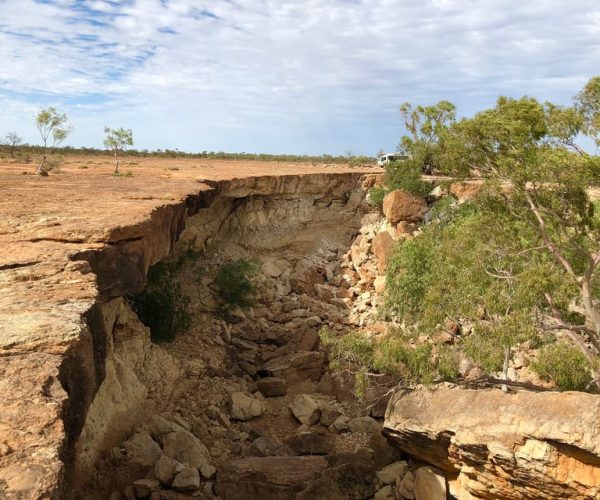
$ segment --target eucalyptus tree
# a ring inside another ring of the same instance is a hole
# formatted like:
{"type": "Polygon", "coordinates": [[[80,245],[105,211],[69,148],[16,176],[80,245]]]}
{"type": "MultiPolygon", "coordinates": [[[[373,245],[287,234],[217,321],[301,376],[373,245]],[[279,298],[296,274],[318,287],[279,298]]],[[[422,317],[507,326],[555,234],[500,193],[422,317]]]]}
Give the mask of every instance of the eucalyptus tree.
{"type": "Polygon", "coordinates": [[[125,151],[128,146],[133,146],[133,133],[131,129],[126,129],[122,128],[116,129],[112,129],[107,126],[103,129],[106,135],[104,142],[105,147],[113,151],[115,167],[114,173],[119,174],[119,154],[125,151]]]}
{"type": "Polygon", "coordinates": [[[55,107],[49,107],[39,111],[36,117],[36,124],[41,136],[43,144],[43,156],[37,170],[37,174],[43,176],[47,176],[48,172],[45,167],[48,157],[51,153],[53,148],[57,146],[63,142],[72,130],[72,128],[69,124],[67,115],[64,113],[59,113],[55,107]]]}

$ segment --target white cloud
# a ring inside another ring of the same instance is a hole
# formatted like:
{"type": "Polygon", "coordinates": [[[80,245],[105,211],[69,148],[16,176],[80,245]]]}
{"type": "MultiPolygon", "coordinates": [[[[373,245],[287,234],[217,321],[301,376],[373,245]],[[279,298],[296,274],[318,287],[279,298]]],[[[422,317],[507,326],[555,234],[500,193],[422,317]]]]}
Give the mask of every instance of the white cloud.
{"type": "Polygon", "coordinates": [[[162,0],[133,0],[125,3],[97,0],[39,3],[32,0],[0,0],[0,94],[14,106],[0,108],[0,134],[5,123],[24,128],[29,116],[13,114],[19,106],[55,102],[71,113],[76,128],[73,143],[101,144],[97,132],[105,124],[133,126],[140,147],[179,147],[183,149],[211,149],[310,152],[371,152],[394,147],[401,128],[397,108],[402,101],[433,101],[444,98],[456,101],[467,112],[492,103],[497,93],[528,94],[566,102],[595,70],[592,62],[600,60],[600,4],[591,0],[532,0],[525,2],[514,0],[278,0],[162,0]]]}

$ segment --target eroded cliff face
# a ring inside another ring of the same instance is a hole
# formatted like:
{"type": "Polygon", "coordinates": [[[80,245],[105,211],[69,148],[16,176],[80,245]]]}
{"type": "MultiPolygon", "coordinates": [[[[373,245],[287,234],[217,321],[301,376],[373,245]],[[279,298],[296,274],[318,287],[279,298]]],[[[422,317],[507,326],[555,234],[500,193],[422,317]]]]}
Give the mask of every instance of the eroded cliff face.
{"type": "Polygon", "coordinates": [[[516,500],[535,498],[596,499],[600,493],[600,399],[595,395],[572,392],[563,393],[549,392],[534,393],[528,392],[505,393],[497,389],[487,390],[471,390],[458,387],[441,387],[400,390],[393,396],[387,409],[383,433],[399,448],[417,458],[440,468],[449,480],[449,491],[457,498],[507,499],[516,500]]]}
{"type": "Polygon", "coordinates": [[[5,498],[58,498],[72,483],[73,471],[86,473],[99,452],[120,438],[138,422],[150,389],[169,392],[180,370],[171,356],[149,342],[148,330],[140,323],[121,297],[142,291],[148,267],[168,255],[188,223],[186,238],[200,248],[213,244],[217,234],[223,252],[232,257],[249,247],[277,254],[280,261],[318,248],[321,238],[349,238],[360,222],[358,207],[364,197],[363,173],[342,173],[252,177],[210,184],[180,201],[160,206],[131,226],[113,227],[101,235],[46,237],[25,242],[20,256],[2,267],[0,307],[2,323],[0,370],[0,392],[3,399],[0,434],[0,490],[5,498]],[[43,253],[37,244],[44,240],[43,253]]]}

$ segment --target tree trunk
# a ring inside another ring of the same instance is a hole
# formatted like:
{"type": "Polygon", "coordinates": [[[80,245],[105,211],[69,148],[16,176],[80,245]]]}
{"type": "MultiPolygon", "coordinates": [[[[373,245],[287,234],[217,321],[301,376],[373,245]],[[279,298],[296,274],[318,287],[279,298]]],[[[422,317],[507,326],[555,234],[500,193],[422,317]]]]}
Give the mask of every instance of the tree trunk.
{"type": "Polygon", "coordinates": [[[119,172],[119,162],[118,157],[116,152],[115,151],[114,157],[115,167],[114,174],[118,174],[119,172]]]}
{"type": "Polygon", "coordinates": [[[44,166],[46,162],[47,157],[47,153],[44,153],[42,160],[39,166],[37,171],[37,175],[44,176],[48,176],[48,172],[44,169],[44,166]]]}

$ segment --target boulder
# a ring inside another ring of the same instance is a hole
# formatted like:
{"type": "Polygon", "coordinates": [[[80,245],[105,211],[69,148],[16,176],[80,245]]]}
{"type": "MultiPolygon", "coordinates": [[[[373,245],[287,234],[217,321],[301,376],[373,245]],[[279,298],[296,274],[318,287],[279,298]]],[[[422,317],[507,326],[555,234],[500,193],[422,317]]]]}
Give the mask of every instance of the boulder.
{"type": "Polygon", "coordinates": [[[324,358],[322,353],[314,351],[301,351],[275,358],[270,360],[263,365],[262,371],[272,376],[285,379],[288,383],[292,383],[309,379],[318,381],[322,374],[324,358]]]}
{"type": "Polygon", "coordinates": [[[336,420],[341,414],[341,412],[333,408],[323,407],[322,409],[321,407],[320,423],[325,426],[328,427],[333,424],[336,420]]]}
{"type": "Polygon", "coordinates": [[[351,432],[355,433],[374,434],[379,434],[381,430],[381,424],[371,417],[367,416],[361,417],[356,417],[352,419],[348,422],[348,426],[351,432]]]}
{"type": "Polygon", "coordinates": [[[263,415],[266,410],[266,404],[259,400],[251,397],[242,392],[233,392],[230,397],[231,416],[234,420],[247,421],[260,416],[263,415]]]}
{"type": "Polygon", "coordinates": [[[131,438],[124,443],[124,447],[126,451],[127,457],[131,462],[139,464],[143,466],[150,467],[157,461],[161,454],[161,447],[152,438],[148,432],[139,432],[134,434],[131,438]]]}
{"type": "Polygon", "coordinates": [[[414,477],[413,473],[409,470],[399,483],[397,483],[396,492],[403,498],[409,500],[415,500],[414,481],[414,477]]]}
{"type": "Polygon", "coordinates": [[[490,499],[489,492],[494,492],[494,498],[513,500],[526,498],[592,499],[600,497],[600,398],[595,395],[573,392],[527,392],[505,393],[498,389],[474,390],[457,387],[451,388],[441,386],[436,388],[417,388],[413,390],[399,390],[392,397],[386,413],[383,432],[391,443],[406,453],[440,469],[465,491],[465,495],[490,499]]]}
{"type": "Polygon", "coordinates": [[[311,425],[315,424],[319,421],[321,412],[318,405],[313,398],[305,394],[302,394],[297,396],[293,402],[289,406],[290,409],[295,418],[303,424],[307,425],[311,425]]]}
{"type": "Polygon", "coordinates": [[[391,464],[385,467],[381,470],[376,473],[377,478],[380,483],[384,485],[390,485],[400,481],[408,471],[408,463],[405,461],[399,461],[391,464]]]}
{"type": "Polygon", "coordinates": [[[321,477],[328,465],[324,457],[311,457],[258,457],[239,459],[228,462],[219,469],[215,486],[215,490],[218,497],[224,500],[272,499],[284,500],[297,498],[298,494],[321,477]]]}
{"type": "Polygon", "coordinates": [[[166,486],[170,486],[176,475],[184,469],[184,465],[172,458],[164,454],[163,454],[154,465],[154,474],[159,481],[166,486]]]}
{"type": "Polygon", "coordinates": [[[389,485],[384,486],[384,487],[377,491],[373,498],[373,500],[390,500],[395,498],[394,496],[392,487],[389,485]]]}
{"type": "Polygon", "coordinates": [[[186,491],[194,491],[200,489],[200,475],[197,468],[193,467],[188,467],[177,474],[171,485],[174,490],[185,492],[186,491]]]}
{"type": "Polygon", "coordinates": [[[378,272],[382,274],[386,271],[389,259],[393,250],[395,242],[391,235],[386,230],[376,235],[372,243],[372,251],[377,259],[377,266],[378,272]]]}
{"type": "Polygon", "coordinates": [[[199,439],[190,432],[186,431],[181,431],[168,434],[164,438],[164,453],[168,456],[182,463],[192,467],[200,467],[209,461],[209,451],[199,439]]]}
{"type": "Polygon", "coordinates": [[[332,452],[333,445],[332,434],[321,430],[316,431],[301,432],[293,436],[286,441],[286,445],[297,455],[325,455],[332,452]]]}
{"type": "Polygon", "coordinates": [[[267,378],[260,379],[256,381],[257,386],[258,390],[263,396],[268,397],[273,397],[284,396],[287,392],[287,384],[285,380],[280,378],[274,377],[265,377],[267,378]]]}
{"type": "Polygon", "coordinates": [[[414,491],[416,500],[446,500],[447,496],[446,480],[442,471],[434,467],[427,466],[425,467],[421,467],[416,471],[414,483],[414,491]]]}
{"type": "Polygon", "coordinates": [[[377,276],[374,281],[373,284],[375,292],[380,295],[384,293],[387,287],[387,281],[386,276],[377,276]]]}
{"type": "Polygon", "coordinates": [[[387,194],[383,201],[383,211],[386,218],[391,224],[396,224],[401,221],[414,222],[420,222],[424,217],[428,209],[428,205],[426,199],[422,196],[401,189],[397,189],[387,194]]]}

